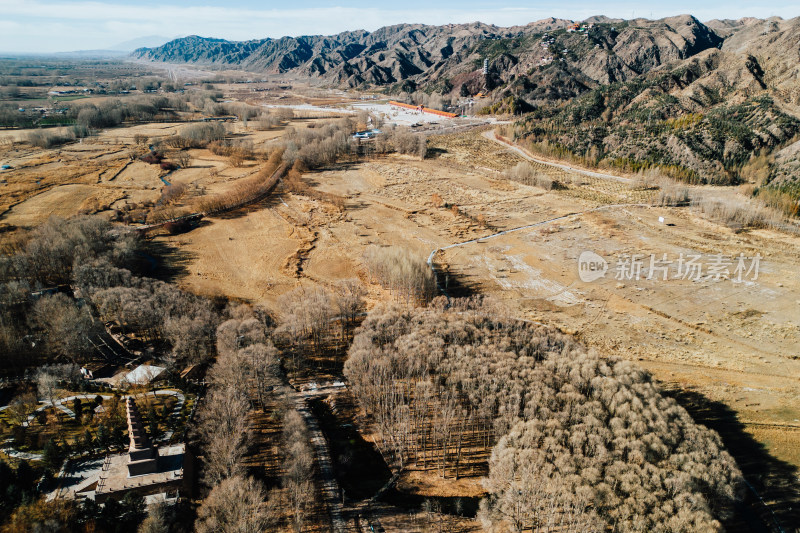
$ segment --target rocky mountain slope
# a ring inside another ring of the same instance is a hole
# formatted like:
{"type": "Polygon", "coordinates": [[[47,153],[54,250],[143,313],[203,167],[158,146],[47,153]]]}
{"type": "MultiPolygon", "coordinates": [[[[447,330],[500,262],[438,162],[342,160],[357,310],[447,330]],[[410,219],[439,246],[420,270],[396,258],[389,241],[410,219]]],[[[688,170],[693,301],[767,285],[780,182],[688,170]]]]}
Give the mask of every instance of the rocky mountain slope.
{"type": "Polygon", "coordinates": [[[381,28],[375,32],[353,31],[331,36],[305,36],[235,42],[193,36],[175,40],[156,48],[135,50],[134,57],[147,60],[217,65],[271,73],[283,73],[307,76],[353,87],[390,85],[405,82],[407,87],[438,85],[446,91],[471,92],[472,79],[485,58],[489,60],[492,74],[489,89],[522,76],[534,76],[533,84],[568,75],[575,79],[565,89],[565,96],[588,86],[628,79],[671,60],[683,59],[709,48],[720,46],[723,39],[712,30],[692,17],[687,15],[659,20],[616,21],[596,16],[585,23],[593,27],[585,32],[567,32],[573,21],[549,18],[518,27],[505,28],[479,23],[437,26],[405,24],[381,28]],[[565,72],[530,72],[551,63],[550,58],[565,72]],[[464,91],[459,88],[466,82],[469,87],[464,91]]]}
{"type": "Polygon", "coordinates": [[[543,103],[516,128],[516,137],[526,139],[535,150],[579,158],[586,164],[620,168],[635,171],[654,167],[673,176],[697,182],[716,183],[750,182],[761,189],[756,191],[786,211],[794,214],[800,195],[796,142],[800,132],[800,85],[796,82],[800,65],[800,20],[766,20],[744,19],[739,21],[711,21],[708,26],[720,40],[717,46],[706,48],[684,59],[667,61],[627,80],[601,84],[566,102],[543,103]]]}

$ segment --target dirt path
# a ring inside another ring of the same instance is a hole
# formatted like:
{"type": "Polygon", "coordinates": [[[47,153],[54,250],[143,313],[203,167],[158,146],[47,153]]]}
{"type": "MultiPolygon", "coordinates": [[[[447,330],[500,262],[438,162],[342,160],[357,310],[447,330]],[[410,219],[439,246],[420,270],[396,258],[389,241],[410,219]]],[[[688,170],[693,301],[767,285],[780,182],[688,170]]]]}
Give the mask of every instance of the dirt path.
{"type": "Polygon", "coordinates": [[[502,145],[524,158],[524,159],[568,171],[596,178],[616,181],[624,183],[631,183],[631,179],[609,174],[585,170],[537,158],[531,155],[526,151],[519,147],[504,141],[500,137],[499,139],[493,129],[483,131],[482,136],[487,139],[502,145]]]}
{"type": "Polygon", "coordinates": [[[322,480],[322,487],[327,506],[330,512],[334,533],[344,532],[348,527],[342,515],[341,491],[335,476],[327,442],[321,430],[315,417],[308,407],[307,401],[314,393],[310,393],[293,393],[293,399],[296,410],[303,416],[311,436],[310,441],[314,449],[322,480]]]}

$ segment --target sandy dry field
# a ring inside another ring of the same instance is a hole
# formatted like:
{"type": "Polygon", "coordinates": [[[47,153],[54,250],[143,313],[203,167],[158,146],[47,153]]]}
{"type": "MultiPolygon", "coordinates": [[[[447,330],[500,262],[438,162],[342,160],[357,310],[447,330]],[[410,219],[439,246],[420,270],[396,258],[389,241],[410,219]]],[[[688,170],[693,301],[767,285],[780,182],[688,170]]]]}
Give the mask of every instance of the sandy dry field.
{"type": "MultiPolygon", "coordinates": [[[[733,409],[742,423],[773,455],[794,465],[800,464],[796,437],[800,422],[800,363],[796,351],[800,343],[800,284],[795,274],[800,260],[800,238],[765,230],[739,233],[699,217],[685,209],[623,206],[588,213],[440,252],[435,259],[473,291],[492,295],[529,319],[555,325],[603,353],[637,361],[663,382],[694,390],[733,409]],[[647,279],[646,268],[641,280],[617,280],[613,269],[601,280],[585,283],[578,277],[578,256],[588,249],[615,263],[627,253],[670,258],[699,254],[707,262],[715,256],[762,255],[758,280],[692,281],[677,279],[674,263],[667,280],[647,279]]],[[[291,236],[302,250],[300,276],[295,255],[275,262],[281,271],[257,269],[260,251],[245,247],[248,268],[233,268],[221,292],[242,297],[241,287],[260,287],[246,299],[269,303],[294,282],[329,283],[346,276],[365,277],[362,256],[370,245],[403,245],[426,257],[432,250],[504,230],[608,205],[642,202],[650,194],[616,182],[581,177],[565,191],[547,191],[504,181],[490,167],[515,162],[512,153],[483,154],[480,167],[460,141],[437,159],[423,162],[397,156],[307,175],[307,179],[319,189],[348,197],[348,209],[340,216],[316,202],[284,193],[268,210],[286,221],[285,229],[299,221],[309,226],[291,236]],[[460,207],[467,216],[433,206],[433,193],[460,207]],[[473,220],[481,214],[493,229],[482,228],[473,220]]],[[[257,210],[235,220],[213,220],[213,225],[236,242],[245,227],[258,232],[266,215],[257,210]]],[[[260,241],[269,250],[287,250],[287,229],[269,231],[260,241]]],[[[193,243],[212,230],[202,229],[180,238],[193,243]]],[[[187,283],[194,287],[199,273],[190,275],[187,283]]]]}
{"type": "MultiPolygon", "coordinates": [[[[552,324],[579,337],[593,349],[639,362],[663,381],[694,387],[712,400],[733,407],[742,422],[800,426],[800,362],[795,354],[800,341],[800,284],[795,274],[800,257],[800,239],[766,230],[738,233],[698,217],[685,209],[623,206],[572,216],[549,224],[442,251],[435,258],[473,291],[492,295],[530,319],[552,324]],[[757,281],[693,281],[674,279],[674,264],[667,280],[651,279],[616,280],[613,269],[603,279],[586,284],[578,278],[578,256],[588,249],[614,263],[625,254],[684,256],[699,254],[706,260],[717,254],[763,256],[757,281]]],[[[347,196],[347,210],[341,215],[322,203],[285,193],[238,217],[211,220],[210,225],[170,240],[193,253],[185,285],[209,294],[220,293],[271,305],[282,292],[302,281],[326,285],[346,277],[366,277],[362,259],[365,248],[374,245],[403,245],[426,257],[432,250],[511,228],[590,210],[601,205],[642,202],[647,192],[632,191],[625,184],[583,181],[564,191],[548,191],[501,180],[491,166],[515,162],[513,153],[484,156],[485,169],[469,165],[470,153],[464,152],[423,162],[408,158],[392,157],[310,174],[305,178],[321,190],[347,196]],[[433,206],[433,193],[460,207],[464,215],[433,206]],[[481,228],[473,219],[481,214],[493,229],[481,228]]],[[[776,457],[799,464],[796,444],[770,438],[767,444],[776,457]]]]}

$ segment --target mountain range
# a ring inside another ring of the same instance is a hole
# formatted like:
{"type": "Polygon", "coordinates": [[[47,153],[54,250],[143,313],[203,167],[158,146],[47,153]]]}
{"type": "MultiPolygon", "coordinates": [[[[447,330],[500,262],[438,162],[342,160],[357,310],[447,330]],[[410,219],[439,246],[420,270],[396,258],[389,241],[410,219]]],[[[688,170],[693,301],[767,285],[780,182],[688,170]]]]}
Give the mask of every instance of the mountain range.
{"type": "Polygon", "coordinates": [[[307,36],[237,42],[192,36],[174,40],[158,47],[136,49],[132,57],[142,60],[189,63],[306,78],[328,86],[377,89],[393,94],[419,91],[455,98],[483,93],[489,95],[493,112],[531,112],[517,129],[517,135],[539,146],[580,157],[586,162],[635,170],[657,166],[679,177],[700,182],[734,183],[744,181],[789,191],[790,197],[800,201],[797,155],[800,149],[793,141],[800,136],[800,18],[786,20],[779,18],[700,21],[689,14],[655,20],[626,20],[597,16],[578,22],[554,18],[506,28],[480,23],[441,25],[403,24],[367,31],[350,31],[331,36],[307,36]],[[752,169],[755,158],[769,157],[767,174],[752,169]]]}
{"type": "MultiPolygon", "coordinates": [[[[628,21],[598,16],[583,21],[575,32],[569,30],[577,24],[569,20],[549,18],[521,26],[506,28],[480,23],[442,25],[403,24],[381,28],[373,32],[350,31],[331,36],[311,36],[271,38],[238,42],[193,36],[176,39],[156,48],[138,48],[132,56],[144,60],[212,65],[258,72],[304,76],[350,87],[436,88],[440,92],[476,93],[485,88],[493,90],[514,82],[530,100],[570,97],[600,85],[628,80],[668,63],[688,59],[711,49],[718,50],[740,63],[755,51],[766,48],[784,50],[783,45],[796,44],[798,20],[767,19],[713,20],[704,24],[688,14],[658,20],[637,19],[628,21]],[[490,76],[485,81],[480,71],[484,58],[489,61],[490,76]]],[[[792,68],[788,59],[778,68],[792,68]]],[[[775,63],[772,57],[764,57],[764,61],[775,63]]]]}

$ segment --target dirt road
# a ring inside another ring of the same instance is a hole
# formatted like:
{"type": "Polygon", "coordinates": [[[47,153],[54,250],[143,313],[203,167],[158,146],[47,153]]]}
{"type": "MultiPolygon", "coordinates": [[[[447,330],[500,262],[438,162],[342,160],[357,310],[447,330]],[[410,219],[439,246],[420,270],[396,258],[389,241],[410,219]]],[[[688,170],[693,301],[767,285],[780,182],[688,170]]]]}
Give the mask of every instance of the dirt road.
{"type": "Polygon", "coordinates": [[[487,139],[500,144],[513,151],[525,159],[531,161],[576,173],[591,177],[628,183],[632,181],[630,179],[610,174],[581,169],[558,163],[534,157],[526,151],[521,148],[506,142],[498,137],[494,130],[487,130],[481,134],[487,139]]]}
{"type": "Polygon", "coordinates": [[[314,449],[322,480],[322,490],[325,496],[326,504],[329,510],[334,533],[344,532],[347,528],[347,524],[342,515],[341,490],[335,476],[327,442],[315,417],[308,407],[307,400],[317,395],[317,391],[295,392],[293,399],[296,410],[303,416],[311,436],[310,441],[314,449]]]}

